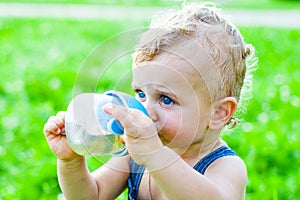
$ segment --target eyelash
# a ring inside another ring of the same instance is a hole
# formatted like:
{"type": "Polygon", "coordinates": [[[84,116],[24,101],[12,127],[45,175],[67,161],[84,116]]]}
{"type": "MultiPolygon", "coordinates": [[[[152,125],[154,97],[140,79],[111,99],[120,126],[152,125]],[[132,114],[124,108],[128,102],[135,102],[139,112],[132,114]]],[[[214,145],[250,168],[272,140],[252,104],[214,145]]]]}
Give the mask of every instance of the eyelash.
{"type": "MultiPolygon", "coordinates": [[[[170,106],[174,104],[175,103],[173,99],[165,95],[161,95],[159,99],[161,105],[162,104],[166,106],[170,106]]],[[[136,89],[135,92],[139,100],[142,102],[146,100],[146,95],[142,90],[136,89]]]]}
{"type": "Polygon", "coordinates": [[[137,89],[136,91],[135,89],[135,92],[139,99],[143,99],[147,97],[146,96],[145,93],[141,90],[137,89]]]}
{"type": "Polygon", "coordinates": [[[170,106],[174,104],[174,101],[170,98],[168,96],[162,95],[160,99],[160,101],[164,103],[164,105],[170,106]],[[166,99],[168,103],[165,102],[166,99]]]}

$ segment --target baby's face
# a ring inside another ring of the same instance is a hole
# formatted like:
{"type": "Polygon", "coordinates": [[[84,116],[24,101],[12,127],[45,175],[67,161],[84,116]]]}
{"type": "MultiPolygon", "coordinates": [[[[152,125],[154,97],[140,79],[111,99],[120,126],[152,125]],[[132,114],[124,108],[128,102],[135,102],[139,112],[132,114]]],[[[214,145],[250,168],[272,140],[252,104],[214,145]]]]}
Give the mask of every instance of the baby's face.
{"type": "Polygon", "coordinates": [[[166,55],[152,61],[142,63],[138,66],[133,68],[133,81],[132,86],[136,93],[136,97],[146,108],[150,117],[157,127],[160,138],[164,144],[172,148],[188,148],[192,142],[193,143],[202,139],[209,123],[210,105],[211,104],[204,100],[207,99],[208,91],[207,87],[195,78],[197,76],[192,66],[183,59],[178,59],[178,58],[166,55]]]}

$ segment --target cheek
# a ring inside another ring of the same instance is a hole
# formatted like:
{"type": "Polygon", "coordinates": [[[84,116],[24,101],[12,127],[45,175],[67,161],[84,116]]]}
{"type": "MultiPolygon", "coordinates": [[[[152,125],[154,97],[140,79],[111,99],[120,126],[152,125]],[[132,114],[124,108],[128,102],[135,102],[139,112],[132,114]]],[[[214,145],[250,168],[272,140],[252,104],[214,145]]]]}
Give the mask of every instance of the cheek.
{"type": "Polygon", "coordinates": [[[183,134],[184,136],[186,132],[190,132],[197,129],[198,123],[199,121],[195,119],[197,118],[195,114],[192,114],[191,116],[191,112],[185,113],[180,112],[176,112],[170,114],[170,113],[166,116],[164,118],[162,126],[162,130],[164,134],[164,137],[168,138],[169,140],[174,138],[175,136],[177,137],[181,137],[183,134]]]}
{"type": "Polygon", "coordinates": [[[179,130],[182,125],[181,114],[173,114],[164,117],[164,121],[162,125],[162,130],[163,134],[166,139],[170,140],[175,137],[178,133],[179,130]]]}
{"type": "Polygon", "coordinates": [[[204,116],[200,116],[199,112],[193,111],[189,110],[191,111],[180,113],[182,112],[166,116],[164,122],[162,129],[162,133],[164,138],[168,140],[170,142],[175,139],[177,141],[190,141],[200,136],[198,134],[204,130],[201,129],[205,129],[205,123],[207,122],[204,122],[205,118],[204,116]]]}

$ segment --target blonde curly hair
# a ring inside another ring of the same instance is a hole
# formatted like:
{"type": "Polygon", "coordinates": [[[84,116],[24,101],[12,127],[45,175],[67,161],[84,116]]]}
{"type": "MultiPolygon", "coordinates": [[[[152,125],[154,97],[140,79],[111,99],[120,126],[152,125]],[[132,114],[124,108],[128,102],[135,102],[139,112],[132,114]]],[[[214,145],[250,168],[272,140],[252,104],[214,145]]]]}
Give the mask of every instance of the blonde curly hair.
{"type": "Polygon", "coordinates": [[[206,51],[217,68],[221,78],[220,79],[217,88],[222,93],[222,97],[215,97],[220,98],[227,96],[235,97],[239,101],[248,94],[252,84],[251,67],[256,64],[256,59],[254,56],[254,49],[251,44],[246,44],[239,30],[225,18],[213,3],[192,3],[187,5],[183,5],[182,9],[170,12],[168,16],[157,17],[152,21],[149,29],[141,35],[133,57],[134,61],[134,65],[138,66],[140,62],[150,61],[163,52],[167,52],[168,49],[182,41],[182,39],[193,39],[206,51]],[[244,84],[244,91],[242,89],[244,84]]]}

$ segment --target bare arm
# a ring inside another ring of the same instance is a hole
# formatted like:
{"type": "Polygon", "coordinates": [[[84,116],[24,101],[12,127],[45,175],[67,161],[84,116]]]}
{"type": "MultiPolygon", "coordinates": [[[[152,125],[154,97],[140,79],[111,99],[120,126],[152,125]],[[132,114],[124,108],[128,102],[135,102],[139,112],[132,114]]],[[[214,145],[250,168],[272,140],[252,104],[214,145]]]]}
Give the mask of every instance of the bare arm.
{"type": "Polygon", "coordinates": [[[127,110],[119,107],[105,107],[106,111],[114,116],[121,122],[125,129],[125,133],[124,138],[130,154],[137,163],[146,167],[163,194],[169,199],[207,199],[212,200],[216,199],[235,200],[242,199],[245,188],[246,180],[246,171],[243,161],[236,157],[227,157],[221,158],[214,162],[207,170],[205,175],[200,174],[189,165],[178,155],[172,150],[162,145],[152,121],[138,110],[130,109],[127,110]],[[114,112],[110,109],[113,108],[114,112]]]}
{"type": "Polygon", "coordinates": [[[127,182],[130,172],[130,167],[129,162],[130,158],[129,156],[126,156],[122,157],[113,157],[102,167],[93,172],[93,176],[98,184],[101,191],[101,195],[99,199],[114,199],[124,191],[127,187],[127,182]]]}
{"type": "Polygon", "coordinates": [[[129,156],[125,157],[112,157],[110,161],[92,173],[89,172],[84,159],[73,160],[69,162],[58,160],[58,172],[59,182],[64,195],[65,195],[66,199],[114,199],[125,189],[127,185],[127,181],[129,174],[129,156]]]}
{"type": "Polygon", "coordinates": [[[165,147],[158,153],[149,157],[149,162],[147,162],[146,166],[154,180],[164,194],[169,199],[211,199],[209,200],[218,199],[236,200],[244,199],[244,195],[246,182],[246,170],[243,161],[236,157],[225,157],[216,161],[209,167],[204,176],[196,171],[185,162],[171,150],[165,147]]]}
{"type": "Polygon", "coordinates": [[[63,193],[67,200],[68,199],[97,199],[98,195],[98,187],[94,178],[92,177],[87,168],[86,163],[84,158],[80,158],[69,161],[58,160],[57,163],[57,167],[59,183],[63,193]]]}

